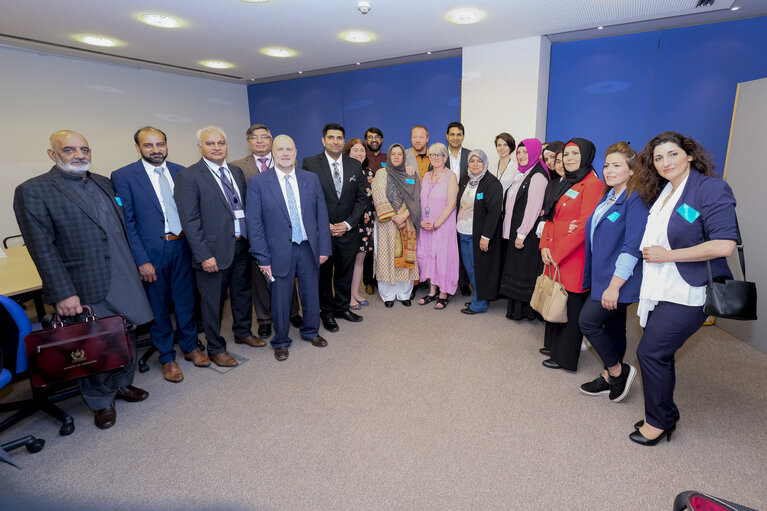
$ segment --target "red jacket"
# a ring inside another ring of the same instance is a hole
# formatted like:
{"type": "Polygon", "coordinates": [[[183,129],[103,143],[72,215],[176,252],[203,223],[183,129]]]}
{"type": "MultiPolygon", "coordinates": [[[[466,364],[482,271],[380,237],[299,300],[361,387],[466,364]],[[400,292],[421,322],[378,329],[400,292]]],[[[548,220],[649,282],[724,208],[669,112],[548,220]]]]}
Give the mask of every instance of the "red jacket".
{"type": "Polygon", "coordinates": [[[587,221],[602,196],[603,184],[595,172],[591,172],[560,198],[555,207],[554,219],[545,223],[540,243],[540,249],[549,248],[553,260],[559,265],[561,281],[567,291],[579,293],[589,290],[583,288],[583,278],[585,259],[585,230],[587,221]],[[572,233],[568,233],[570,223],[574,219],[577,223],[576,229],[572,233]]]}

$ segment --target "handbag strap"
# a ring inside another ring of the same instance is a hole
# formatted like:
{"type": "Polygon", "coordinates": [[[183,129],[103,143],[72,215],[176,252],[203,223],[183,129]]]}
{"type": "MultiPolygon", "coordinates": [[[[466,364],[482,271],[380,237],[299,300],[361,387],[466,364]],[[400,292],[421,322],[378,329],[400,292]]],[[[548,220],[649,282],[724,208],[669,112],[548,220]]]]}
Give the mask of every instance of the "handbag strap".
{"type": "MultiPolygon", "coordinates": [[[[744,282],[746,279],[746,272],[744,254],[744,248],[737,217],[737,213],[735,216],[736,228],[736,247],[737,247],[740,265],[744,282]]],[[[706,264],[708,276],[709,283],[713,285],[713,280],[712,273],[710,265],[710,260],[706,260],[706,264]]]]}

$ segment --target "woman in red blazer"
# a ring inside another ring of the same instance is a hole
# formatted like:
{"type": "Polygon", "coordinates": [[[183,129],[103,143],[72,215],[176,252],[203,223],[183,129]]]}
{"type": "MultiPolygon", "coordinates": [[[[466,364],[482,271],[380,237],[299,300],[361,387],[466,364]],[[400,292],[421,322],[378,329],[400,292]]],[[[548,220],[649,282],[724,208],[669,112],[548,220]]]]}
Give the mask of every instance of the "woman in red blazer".
{"type": "Polygon", "coordinates": [[[546,323],[543,353],[551,358],[543,361],[545,367],[555,369],[563,368],[573,371],[577,370],[582,335],[578,321],[581,309],[589,294],[589,288],[583,289],[583,275],[585,260],[585,230],[586,222],[602,196],[603,184],[591,166],[595,156],[595,147],[593,143],[581,138],[574,138],[566,144],[563,154],[566,185],[560,191],[560,195],[555,204],[553,214],[545,224],[540,243],[541,255],[548,274],[554,276],[554,264],[559,268],[561,281],[568,293],[567,308],[568,321],[564,323],[546,323]],[[573,221],[575,227],[570,233],[570,225],[573,221]]]}

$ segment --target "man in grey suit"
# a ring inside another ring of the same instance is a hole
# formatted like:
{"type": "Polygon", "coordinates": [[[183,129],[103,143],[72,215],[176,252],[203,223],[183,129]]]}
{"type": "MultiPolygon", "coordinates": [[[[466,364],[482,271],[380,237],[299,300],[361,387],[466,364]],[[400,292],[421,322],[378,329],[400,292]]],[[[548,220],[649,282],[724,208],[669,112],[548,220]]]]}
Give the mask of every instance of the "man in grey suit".
{"type": "Polygon", "coordinates": [[[234,165],[240,167],[245,177],[246,182],[250,180],[253,176],[265,171],[274,166],[272,151],[272,136],[268,128],[262,124],[254,124],[246,130],[246,140],[251,153],[244,158],[230,162],[234,165]]]}
{"type": "Polygon", "coordinates": [[[252,335],[251,329],[252,317],[250,274],[251,262],[249,257],[244,205],[246,194],[246,183],[241,168],[226,163],[227,149],[226,136],[221,128],[209,126],[197,131],[198,144],[202,157],[197,163],[179,172],[175,179],[174,195],[181,223],[191,251],[201,303],[202,317],[210,359],[218,366],[231,367],[239,363],[226,351],[226,341],[220,332],[222,309],[228,291],[230,296],[235,343],[258,347],[266,346],[264,341],[252,335]]]}
{"type": "MultiPolygon", "coordinates": [[[[90,305],[99,318],[123,313],[129,322],[139,325],[151,322],[153,316],[139,277],[128,243],[121,202],[108,178],[90,173],[91,151],[86,139],[76,131],[62,130],[51,135],[48,156],[56,163],[48,172],[28,180],[15,188],[14,211],[27,247],[41,278],[45,302],[54,305],[58,314],[64,318],[82,315],[84,304],[90,305]]],[[[82,378],[78,382],[84,401],[95,413],[95,425],[104,430],[116,423],[115,397],[134,402],[146,399],[149,393],[132,385],[136,365],[132,362],[120,369],[82,378]]],[[[135,359],[135,337],[133,349],[135,359]]]]}

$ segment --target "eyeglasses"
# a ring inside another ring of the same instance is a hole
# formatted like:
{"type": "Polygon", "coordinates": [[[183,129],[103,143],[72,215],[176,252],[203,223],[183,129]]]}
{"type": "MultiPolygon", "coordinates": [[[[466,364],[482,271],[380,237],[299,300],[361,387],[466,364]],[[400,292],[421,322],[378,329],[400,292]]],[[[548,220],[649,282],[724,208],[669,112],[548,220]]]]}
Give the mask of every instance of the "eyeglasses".
{"type": "Polygon", "coordinates": [[[446,158],[447,156],[441,153],[430,153],[429,156],[431,158],[440,157],[444,157],[446,158]]]}
{"type": "Polygon", "coordinates": [[[247,140],[256,140],[267,141],[271,139],[271,136],[267,135],[261,135],[255,136],[257,135],[250,135],[252,136],[247,136],[247,140]]]}
{"type": "Polygon", "coordinates": [[[367,135],[366,138],[367,140],[371,140],[382,139],[383,137],[379,135],[375,134],[370,134],[372,135],[367,135]]]}

